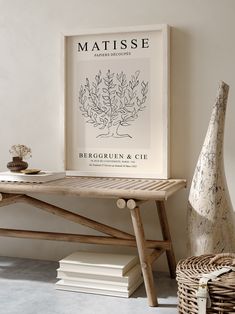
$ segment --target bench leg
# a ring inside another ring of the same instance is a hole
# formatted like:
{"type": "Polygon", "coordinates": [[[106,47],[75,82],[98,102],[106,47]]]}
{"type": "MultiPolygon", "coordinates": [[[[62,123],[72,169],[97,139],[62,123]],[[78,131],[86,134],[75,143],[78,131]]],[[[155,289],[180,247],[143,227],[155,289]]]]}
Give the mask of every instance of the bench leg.
{"type": "MultiPolygon", "coordinates": [[[[170,231],[169,227],[166,213],[165,209],[165,205],[163,201],[156,201],[157,208],[158,212],[159,219],[163,237],[163,240],[167,240],[171,242],[171,238],[170,231]]],[[[175,272],[176,270],[176,264],[175,257],[172,245],[171,244],[171,249],[166,251],[166,254],[171,278],[175,278],[176,274],[175,272]]]]}
{"type": "Polygon", "coordinates": [[[135,235],[136,239],[137,247],[139,256],[145,285],[149,306],[157,306],[158,303],[157,300],[154,283],[151,263],[148,257],[147,251],[145,243],[145,238],[143,226],[141,218],[140,211],[139,207],[134,207],[136,208],[130,210],[131,212],[132,221],[135,235]]]}

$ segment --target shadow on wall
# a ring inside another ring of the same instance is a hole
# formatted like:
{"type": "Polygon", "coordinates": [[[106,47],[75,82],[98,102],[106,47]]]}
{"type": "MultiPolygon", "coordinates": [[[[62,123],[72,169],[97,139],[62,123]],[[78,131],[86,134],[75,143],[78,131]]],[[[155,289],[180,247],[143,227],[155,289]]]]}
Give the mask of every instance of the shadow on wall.
{"type": "MultiPolygon", "coordinates": [[[[186,256],[187,222],[187,200],[192,177],[191,163],[190,159],[191,151],[191,145],[190,141],[192,137],[191,132],[190,109],[190,105],[192,97],[192,49],[191,35],[183,29],[171,27],[171,62],[170,66],[171,72],[170,93],[171,101],[171,115],[170,124],[171,132],[170,136],[171,140],[171,177],[176,178],[183,178],[187,179],[187,191],[182,191],[168,200],[168,212],[169,222],[171,230],[173,243],[177,260],[186,256]]],[[[195,162],[197,157],[195,156],[195,162]]]]}
{"type": "MultiPolygon", "coordinates": [[[[206,82],[206,78],[203,78],[203,73],[201,73],[201,80],[198,80],[200,73],[196,72],[197,64],[201,70],[202,66],[198,63],[202,55],[197,56],[195,50],[196,41],[193,33],[189,33],[182,28],[181,29],[172,27],[171,30],[171,176],[177,178],[186,178],[188,187],[186,193],[173,196],[169,201],[169,207],[174,210],[169,212],[169,220],[172,233],[174,247],[176,248],[176,256],[180,258],[187,255],[186,249],[187,233],[187,200],[194,170],[196,166],[197,160],[202,147],[209,121],[215,95],[210,93],[210,84],[206,82]]],[[[225,167],[231,170],[234,159],[229,152],[229,147],[225,146],[224,152],[225,160],[225,167]]],[[[231,196],[234,189],[234,185],[232,177],[229,172],[227,175],[228,182],[228,186],[231,196]]],[[[226,118],[225,126],[230,129],[235,126],[228,111],[226,118]]],[[[231,86],[231,91],[228,102],[230,103],[231,95],[235,86],[231,86]]],[[[213,85],[211,90],[216,91],[216,86],[213,81],[213,85]]],[[[228,110],[234,110],[228,106],[228,110]]],[[[235,222],[235,210],[234,212],[234,224],[235,222]]],[[[218,81],[222,78],[218,77],[218,81]]],[[[228,142],[232,142],[231,138],[228,142]]]]}
{"type": "Polygon", "coordinates": [[[190,141],[192,137],[191,132],[190,109],[190,105],[192,97],[192,50],[193,50],[190,38],[190,34],[182,29],[172,27],[171,32],[171,77],[170,87],[171,103],[171,118],[170,122],[171,128],[171,173],[172,177],[183,177],[187,179],[191,179],[191,175],[189,158],[190,154],[190,141]]]}

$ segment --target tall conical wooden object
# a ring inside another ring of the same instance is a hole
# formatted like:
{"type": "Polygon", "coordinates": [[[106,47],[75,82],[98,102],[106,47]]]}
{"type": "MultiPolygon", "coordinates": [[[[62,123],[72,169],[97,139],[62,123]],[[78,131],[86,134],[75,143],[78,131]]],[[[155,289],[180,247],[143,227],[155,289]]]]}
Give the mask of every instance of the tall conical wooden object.
{"type": "Polygon", "coordinates": [[[231,252],[235,252],[235,238],[233,222],[233,217],[234,213],[232,207],[227,187],[224,170],[223,149],[224,131],[225,117],[229,86],[223,82],[220,82],[218,92],[204,143],[199,157],[193,178],[189,198],[188,223],[188,235],[189,239],[188,246],[188,255],[198,255],[210,253],[231,252]]]}

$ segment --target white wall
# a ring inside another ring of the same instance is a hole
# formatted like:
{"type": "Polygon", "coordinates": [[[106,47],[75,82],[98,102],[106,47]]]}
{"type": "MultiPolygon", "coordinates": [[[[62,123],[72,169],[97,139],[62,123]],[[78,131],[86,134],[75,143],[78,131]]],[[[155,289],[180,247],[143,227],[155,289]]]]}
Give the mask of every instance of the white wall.
{"type": "MultiPolygon", "coordinates": [[[[95,1],[69,0],[0,0],[0,170],[4,170],[9,158],[8,150],[11,145],[17,143],[23,143],[32,147],[33,155],[30,166],[48,169],[58,169],[62,167],[60,138],[61,132],[61,33],[87,28],[125,26],[133,25],[166,23],[172,26],[171,39],[171,151],[172,177],[188,179],[189,185],[207,127],[218,81],[222,79],[231,86],[226,124],[225,145],[225,158],[227,177],[233,204],[235,204],[235,147],[234,143],[235,123],[235,44],[234,38],[235,20],[235,1],[231,0],[118,0],[114,1],[106,0],[95,1]]],[[[17,205],[0,209],[0,227],[48,230],[66,232],[82,232],[86,229],[47,214],[26,205],[17,205]]],[[[0,238],[1,255],[30,257],[56,260],[76,249],[85,245],[7,238],[0,238]]],[[[76,199],[59,196],[46,199],[51,202],[107,222],[114,221],[116,226],[128,231],[131,227],[129,213],[117,210],[114,201],[76,199]]],[[[187,191],[182,191],[168,201],[168,215],[177,258],[185,256],[187,191]]],[[[150,237],[159,236],[158,225],[154,203],[143,206],[143,216],[146,226],[146,234],[150,237]]],[[[163,261],[157,266],[161,269],[165,267],[163,261]]],[[[110,246],[105,250],[113,250],[110,246]]]]}

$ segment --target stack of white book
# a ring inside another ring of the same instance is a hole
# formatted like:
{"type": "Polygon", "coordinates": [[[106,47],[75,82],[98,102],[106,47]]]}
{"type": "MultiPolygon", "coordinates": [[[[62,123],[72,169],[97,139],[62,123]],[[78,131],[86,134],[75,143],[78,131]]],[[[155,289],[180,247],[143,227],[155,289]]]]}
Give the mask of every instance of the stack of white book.
{"type": "Polygon", "coordinates": [[[80,292],[124,297],[128,298],[142,283],[143,281],[140,264],[137,256],[130,255],[103,253],[85,252],[75,252],[59,262],[60,266],[57,270],[57,276],[60,280],[56,284],[56,289],[80,292]]]}

